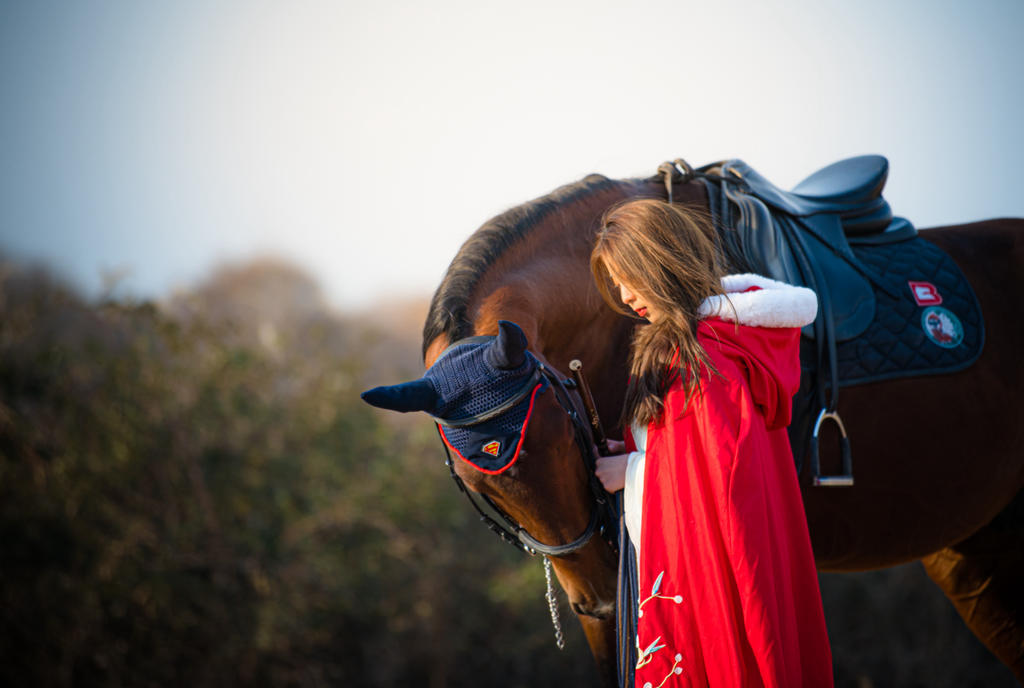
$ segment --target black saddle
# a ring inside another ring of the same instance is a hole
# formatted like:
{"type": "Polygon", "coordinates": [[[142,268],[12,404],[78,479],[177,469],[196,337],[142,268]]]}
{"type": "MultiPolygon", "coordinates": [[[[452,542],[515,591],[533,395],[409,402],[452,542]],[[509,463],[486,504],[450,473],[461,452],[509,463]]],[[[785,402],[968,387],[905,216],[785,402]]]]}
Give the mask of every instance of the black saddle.
{"type": "Polygon", "coordinates": [[[740,159],[702,167],[693,174],[706,184],[714,218],[728,253],[753,271],[791,284],[810,287],[818,294],[819,312],[815,322],[804,328],[803,334],[814,342],[816,353],[815,379],[818,414],[811,440],[811,460],[816,485],[851,485],[853,481],[849,445],[844,427],[835,408],[839,385],[836,363],[836,343],[852,339],[866,331],[876,317],[876,288],[894,297],[893,288],[859,259],[850,246],[858,244],[884,244],[916,237],[916,229],[906,219],[895,217],[882,195],[888,172],[888,161],[882,156],[868,155],[841,160],[816,172],[789,191],[780,189],[740,159]],[[840,428],[844,476],[819,477],[817,437],[822,423],[831,420],[840,428]]]}
{"type": "Polygon", "coordinates": [[[978,359],[984,340],[984,324],[976,297],[959,268],[939,248],[921,238],[909,220],[894,216],[882,195],[889,167],[883,156],[869,155],[842,160],[814,173],[790,191],[781,190],[740,159],[716,163],[694,170],[682,159],[659,166],[671,202],[673,184],[696,178],[705,184],[718,237],[734,266],[816,291],[819,308],[816,320],[804,329],[801,345],[802,385],[794,400],[794,416],[789,430],[798,472],[808,450],[815,485],[853,485],[852,464],[847,432],[836,410],[839,387],[905,376],[935,374],[964,369],[978,359]],[[833,421],[839,429],[842,464],[841,475],[820,476],[817,439],[823,423],[833,421]]]}
{"type": "MultiPolygon", "coordinates": [[[[875,316],[874,286],[882,286],[880,279],[854,255],[850,245],[861,243],[879,244],[905,240],[916,235],[916,230],[906,219],[895,217],[881,193],[888,173],[888,162],[883,156],[871,155],[842,160],[814,173],[790,191],[781,190],[740,159],[701,169],[718,172],[723,181],[715,187],[707,177],[713,213],[722,226],[734,230],[723,234],[733,251],[754,271],[785,282],[813,288],[819,295],[819,318],[827,315],[836,342],[852,339],[865,330],[875,316]]],[[[803,333],[815,339],[818,328],[809,325],[803,333]]]]}
{"type": "Polygon", "coordinates": [[[836,214],[840,217],[845,233],[853,235],[879,232],[885,229],[892,219],[891,208],[881,195],[888,175],[888,162],[883,156],[867,155],[840,161],[824,168],[810,176],[788,192],[780,189],[740,160],[728,163],[730,173],[742,177],[753,194],[775,209],[793,216],[804,217],[822,213],[836,214]]]}

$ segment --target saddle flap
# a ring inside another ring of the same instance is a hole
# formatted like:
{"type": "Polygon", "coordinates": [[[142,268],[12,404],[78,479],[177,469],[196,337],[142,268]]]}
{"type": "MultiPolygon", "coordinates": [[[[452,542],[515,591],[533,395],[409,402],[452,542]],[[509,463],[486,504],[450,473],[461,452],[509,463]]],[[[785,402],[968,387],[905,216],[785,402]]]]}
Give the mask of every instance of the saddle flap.
{"type": "MultiPolygon", "coordinates": [[[[820,305],[825,298],[829,301],[837,340],[842,341],[855,337],[866,329],[874,317],[875,301],[871,283],[860,273],[863,269],[842,237],[842,230],[837,216],[825,215],[799,219],[775,216],[759,198],[731,189],[726,189],[727,198],[736,206],[739,216],[735,225],[744,259],[754,271],[786,283],[814,288],[819,294],[819,317],[823,317],[820,305]],[[794,244],[814,266],[804,265],[794,252],[794,244]],[[816,284],[810,270],[818,270],[825,284],[816,284]]],[[[808,337],[815,337],[812,325],[802,329],[808,337]]]]}
{"type": "MultiPolygon", "coordinates": [[[[839,342],[851,340],[864,332],[870,325],[875,317],[876,307],[876,299],[871,282],[867,279],[847,261],[822,244],[815,236],[810,235],[805,238],[812,259],[816,264],[825,283],[819,290],[819,310],[818,317],[822,317],[820,300],[826,298],[830,300],[836,339],[839,342]]],[[[811,338],[815,337],[813,324],[803,328],[803,334],[811,338]]]]}
{"type": "Polygon", "coordinates": [[[785,235],[776,224],[767,206],[759,198],[734,191],[726,186],[726,197],[735,204],[739,217],[735,224],[743,257],[754,271],[780,281],[800,286],[807,286],[807,282],[797,264],[791,247],[785,235]]]}

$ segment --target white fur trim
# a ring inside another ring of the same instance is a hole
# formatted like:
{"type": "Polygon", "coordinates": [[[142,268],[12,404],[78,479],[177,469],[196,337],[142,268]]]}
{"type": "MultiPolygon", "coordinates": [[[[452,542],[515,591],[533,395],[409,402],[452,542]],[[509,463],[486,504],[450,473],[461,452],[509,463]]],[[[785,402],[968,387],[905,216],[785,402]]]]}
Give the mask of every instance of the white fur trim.
{"type": "Polygon", "coordinates": [[[817,311],[817,299],[815,293],[807,288],[794,286],[759,275],[747,273],[724,276],[721,283],[726,294],[711,296],[702,303],[698,313],[701,318],[715,317],[745,325],[776,328],[793,327],[802,327],[814,321],[817,311]],[[758,291],[744,292],[751,286],[761,287],[758,291]]]}

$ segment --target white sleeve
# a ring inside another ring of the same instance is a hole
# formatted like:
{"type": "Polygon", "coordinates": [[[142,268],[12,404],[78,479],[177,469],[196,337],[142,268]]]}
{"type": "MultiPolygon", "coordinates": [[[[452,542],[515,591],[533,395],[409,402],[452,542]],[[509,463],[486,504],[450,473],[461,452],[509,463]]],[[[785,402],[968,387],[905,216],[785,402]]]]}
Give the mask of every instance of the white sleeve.
{"type": "Polygon", "coordinates": [[[623,499],[626,527],[634,546],[638,553],[640,548],[640,539],[642,524],[642,513],[645,459],[645,452],[639,451],[630,452],[627,464],[623,499]]]}

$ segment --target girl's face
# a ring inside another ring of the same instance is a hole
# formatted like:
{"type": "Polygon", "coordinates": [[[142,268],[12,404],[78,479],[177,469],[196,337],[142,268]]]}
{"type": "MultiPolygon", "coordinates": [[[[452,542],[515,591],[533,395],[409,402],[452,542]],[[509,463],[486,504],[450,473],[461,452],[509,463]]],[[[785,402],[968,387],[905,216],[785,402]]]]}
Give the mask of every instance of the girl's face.
{"type": "Polygon", "coordinates": [[[606,264],[610,276],[616,288],[619,292],[622,303],[644,318],[651,322],[655,322],[660,315],[659,311],[650,303],[635,286],[622,277],[617,267],[608,262],[606,264]]]}

